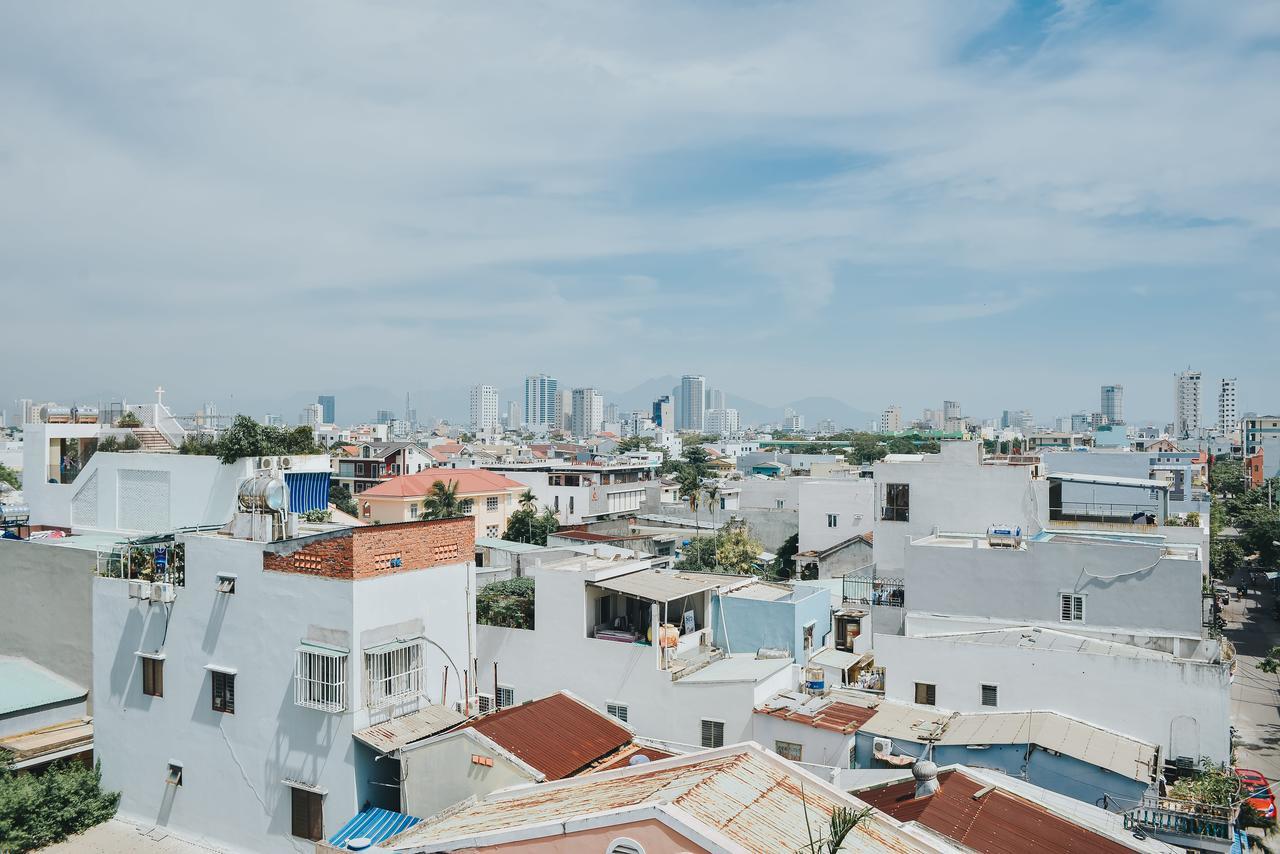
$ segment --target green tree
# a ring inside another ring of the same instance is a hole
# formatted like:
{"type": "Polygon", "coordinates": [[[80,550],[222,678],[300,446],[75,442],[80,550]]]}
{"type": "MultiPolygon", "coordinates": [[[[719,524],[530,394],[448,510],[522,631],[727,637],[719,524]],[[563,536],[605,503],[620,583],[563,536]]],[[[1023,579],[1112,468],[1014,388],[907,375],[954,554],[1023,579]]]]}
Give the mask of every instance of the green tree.
{"type": "Polygon", "coordinates": [[[21,477],[17,471],[1,463],[0,464],[0,481],[9,485],[15,489],[21,489],[21,477]]]}
{"type": "Polygon", "coordinates": [[[526,489],[520,493],[517,499],[518,503],[520,509],[532,509],[536,507],[536,497],[531,489],[526,489]]]}
{"type": "Polygon", "coordinates": [[[329,492],[329,502],[342,512],[352,516],[358,516],[358,510],[348,486],[331,480],[329,492]]]}
{"type": "Polygon", "coordinates": [[[236,416],[230,428],[220,435],[212,450],[223,464],[231,464],[242,458],[265,456],[323,453],[323,449],[316,445],[314,435],[310,427],[304,425],[289,429],[264,426],[248,416],[242,414],[236,416]]]}
{"type": "Polygon", "coordinates": [[[120,793],[106,792],[101,789],[101,763],[90,769],[75,761],[56,762],[40,774],[19,774],[10,770],[10,756],[0,750],[0,851],[27,851],[41,848],[81,832],[114,816],[119,803],[120,793]]]}
{"type": "Polygon", "coordinates": [[[679,473],[677,477],[678,493],[679,497],[687,502],[695,517],[695,529],[698,524],[698,512],[702,491],[701,477],[693,466],[685,466],[679,473]]]}
{"type": "Polygon", "coordinates": [[[1215,536],[1210,538],[1210,564],[1211,574],[1215,579],[1224,580],[1229,579],[1243,563],[1245,557],[1244,552],[1235,540],[1215,536]]]}
{"type": "Polygon", "coordinates": [[[794,558],[798,551],[798,533],[789,536],[779,548],[771,565],[772,574],[776,577],[786,579],[792,576],[794,569],[794,558]]]}
{"type": "Polygon", "coordinates": [[[141,420],[137,414],[132,411],[125,411],[117,420],[115,426],[122,428],[141,428],[143,425],[141,420]]]}
{"type": "Polygon", "coordinates": [[[700,478],[704,478],[709,475],[708,465],[710,458],[708,451],[703,447],[695,445],[690,447],[686,445],[683,455],[687,467],[692,469],[700,478]]]}
{"type": "Polygon", "coordinates": [[[1209,480],[1210,490],[1214,495],[1233,496],[1241,494],[1249,488],[1247,476],[1241,462],[1229,459],[1215,462],[1209,468],[1209,480]]]}
{"type": "Polygon", "coordinates": [[[423,503],[422,512],[422,519],[442,519],[458,517],[466,514],[466,508],[470,503],[459,498],[457,481],[447,482],[440,480],[436,480],[432,484],[423,503]]]}
{"type": "Polygon", "coordinates": [[[745,523],[737,522],[724,526],[712,536],[696,539],[683,548],[678,568],[687,571],[719,572],[731,574],[753,574],[763,546],[751,534],[745,523]]]}
{"type": "Polygon", "coordinates": [[[480,589],[476,595],[476,622],[486,625],[523,629],[534,629],[535,601],[535,580],[531,577],[516,577],[508,580],[493,582],[480,589]]]}
{"type": "Polygon", "coordinates": [[[503,538],[510,541],[528,543],[539,545],[546,545],[548,535],[559,529],[559,521],[554,511],[547,507],[539,513],[534,506],[528,506],[515,511],[509,518],[503,538]]]}

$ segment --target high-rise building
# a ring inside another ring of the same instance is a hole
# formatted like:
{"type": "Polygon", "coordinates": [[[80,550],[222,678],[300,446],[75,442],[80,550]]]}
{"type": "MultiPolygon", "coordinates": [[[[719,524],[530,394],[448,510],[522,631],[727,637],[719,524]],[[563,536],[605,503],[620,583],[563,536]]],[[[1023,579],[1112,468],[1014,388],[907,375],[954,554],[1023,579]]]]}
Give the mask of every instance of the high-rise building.
{"type": "Polygon", "coordinates": [[[1220,385],[1218,404],[1218,431],[1225,434],[1234,432],[1238,426],[1238,420],[1236,402],[1236,378],[1222,378],[1220,385]]]}
{"type": "Polygon", "coordinates": [[[619,422],[619,409],[617,403],[607,403],[604,408],[604,422],[609,423],[615,423],[619,422]]]}
{"type": "Polygon", "coordinates": [[[573,406],[572,393],[570,389],[561,389],[558,394],[558,406],[556,416],[557,424],[559,430],[569,431],[572,425],[571,422],[573,410],[573,406]]]}
{"type": "Polygon", "coordinates": [[[314,429],[319,427],[323,423],[323,409],[319,403],[315,403],[306,405],[299,417],[299,424],[311,427],[314,429]]]}
{"type": "Polygon", "coordinates": [[[803,415],[795,412],[792,408],[789,407],[784,410],[784,417],[782,426],[784,430],[793,432],[803,430],[805,421],[803,415]]]}
{"type": "Polygon", "coordinates": [[[33,423],[37,420],[32,399],[19,399],[19,416],[21,419],[21,424],[26,424],[33,423]]]}
{"type": "Polygon", "coordinates": [[[723,409],[727,408],[725,391],[718,389],[708,389],[705,394],[705,410],[716,409],[723,409]]]}
{"type": "Polygon", "coordinates": [[[733,408],[706,409],[704,420],[704,431],[710,434],[728,437],[737,434],[740,428],[740,422],[738,410],[733,408]]]}
{"type": "Polygon", "coordinates": [[[1188,369],[1175,375],[1174,435],[1178,438],[1186,438],[1198,435],[1200,428],[1200,396],[1201,372],[1188,369]]]}
{"type": "Polygon", "coordinates": [[[674,414],[674,408],[671,395],[663,395],[653,402],[651,417],[655,426],[669,431],[675,429],[674,414]]]}
{"type": "Polygon", "coordinates": [[[943,421],[941,429],[951,432],[955,432],[963,429],[963,421],[960,404],[955,401],[944,401],[942,413],[943,421]]]}
{"type": "Polygon", "coordinates": [[[1101,413],[1108,424],[1124,425],[1123,402],[1123,396],[1124,390],[1122,385],[1102,385],[1101,390],[1101,413]]]}
{"type": "Polygon", "coordinates": [[[893,405],[883,410],[880,416],[879,425],[879,431],[882,433],[894,433],[902,431],[902,425],[901,410],[899,406],[893,405]]]}
{"type": "Polygon", "coordinates": [[[506,420],[506,429],[515,430],[519,429],[521,422],[519,411],[519,404],[515,401],[508,401],[507,405],[506,420]]]}
{"type": "Polygon", "coordinates": [[[570,422],[570,431],[573,436],[585,438],[593,435],[599,430],[604,418],[604,404],[603,395],[593,388],[573,388],[571,401],[572,411],[570,422]]]}
{"type": "Polygon", "coordinates": [[[395,414],[393,411],[385,409],[380,409],[376,411],[375,423],[385,425],[389,425],[395,418],[395,414]]]}
{"type": "Polygon", "coordinates": [[[270,427],[285,427],[285,418],[281,415],[268,413],[264,415],[263,422],[264,425],[270,427]]]}
{"type": "Polygon", "coordinates": [[[485,384],[478,384],[470,388],[470,425],[473,429],[482,433],[492,433],[498,430],[498,392],[494,386],[485,384]]]}
{"type": "Polygon", "coordinates": [[[1073,413],[1070,420],[1070,431],[1074,433],[1081,433],[1088,432],[1091,428],[1091,417],[1089,413],[1085,412],[1073,413]]]}
{"type": "Polygon", "coordinates": [[[321,406],[322,412],[323,423],[332,424],[336,423],[335,413],[336,407],[335,397],[332,395],[319,395],[316,402],[321,406]]]}
{"type": "Polygon", "coordinates": [[[532,428],[546,430],[558,428],[559,394],[557,379],[544,374],[526,376],[525,385],[524,414],[524,423],[532,428]]]}
{"type": "Polygon", "coordinates": [[[705,377],[697,375],[684,375],[681,380],[678,408],[679,430],[700,431],[704,429],[705,395],[705,377]]]}

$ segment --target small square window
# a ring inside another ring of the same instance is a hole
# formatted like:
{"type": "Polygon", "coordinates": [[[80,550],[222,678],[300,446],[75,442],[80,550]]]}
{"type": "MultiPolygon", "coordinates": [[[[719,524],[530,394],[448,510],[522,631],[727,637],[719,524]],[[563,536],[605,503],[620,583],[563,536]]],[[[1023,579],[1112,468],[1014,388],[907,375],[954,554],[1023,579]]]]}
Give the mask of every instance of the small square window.
{"type": "Polygon", "coordinates": [[[998,707],[998,686],[993,684],[982,684],[980,687],[981,701],[981,705],[985,707],[998,707]]]}
{"type": "Polygon", "coordinates": [[[607,714],[623,722],[628,722],[629,710],[628,706],[623,704],[609,703],[606,707],[607,714]]]}
{"type": "Polygon", "coordinates": [[[784,741],[775,741],[775,752],[780,756],[785,759],[796,762],[802,761],[802,744],[784,741]]]}
{"type": "Polygon", "coordinates": [[[212,710],[228,714],[234,714],[235,700],[235,692],[234,688],[235,674],[218,671],[212,671],[212,710]]]}
{"type": "Polygon", "coordinates": [[[724,742],[724,721],[704,720],[701,721],[701,746],[705,748],[714,748],[723,746],[724,742]]]}
{"type": "Polygon", "coordinates": [[[499,508],[499,498],[496,496],[491,496],[486,499],[486,509],[490,512],[496,512],[499,508]]]}
{"type": "Polygon", "coordinates": [[[915,703],[923,705],[936,705],[936,684],[917,682],[915,685],[915,703]]]}

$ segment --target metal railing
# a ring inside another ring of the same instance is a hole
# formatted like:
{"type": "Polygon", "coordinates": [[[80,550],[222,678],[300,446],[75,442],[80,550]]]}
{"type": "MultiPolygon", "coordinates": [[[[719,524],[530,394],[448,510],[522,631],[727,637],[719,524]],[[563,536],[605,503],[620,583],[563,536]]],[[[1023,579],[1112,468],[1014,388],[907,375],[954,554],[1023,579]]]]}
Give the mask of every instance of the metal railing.
{"type": "Polygon", "coordinates": [[[1049,512],[1051,521],[1103,521],[1115,523],[1148,524],[1146,520],[1147,516],[1155,516],[1155,524],[1161,524],[1160,509],[1154,505],[1146,504],[1092,502],[1064,502],[1050,505],[1049,512]]]}
{"type": "Polygon", "coordinates": [[[842,592],[844,601],[872,605],[880,605],[894,607],[903,607],[905,600],[905,587],[903,578],[881,577],[873,575],[843,576],[842,592]]]}
{"type": "Polygon", "coordinates": [[[1139,829],[1157,834],[1161,832],[1219,840],[1230,840],[1232,832],[1232,811],[1230,807],[1155,797],[1145,797],[1141,803],[1124,814],[1124,825],[1127,830],[1139,829]]]}

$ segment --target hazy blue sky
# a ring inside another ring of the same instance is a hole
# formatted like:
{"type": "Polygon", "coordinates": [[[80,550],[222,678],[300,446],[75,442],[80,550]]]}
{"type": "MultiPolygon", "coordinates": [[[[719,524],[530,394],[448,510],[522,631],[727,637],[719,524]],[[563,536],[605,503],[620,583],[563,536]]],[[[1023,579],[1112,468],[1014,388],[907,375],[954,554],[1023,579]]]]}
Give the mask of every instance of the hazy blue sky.
{"type": "Polygon", "coordinates": [[[353,386],[441,390],[545,369],[567,382],[621,390],[663,373],[704,372],[717,385],[767,403],[826,393],[872,411],[895,401],[910,412],[952,396],[975,414],[1024,405],[1046,415],[1095,406],[1100,382],[1123,382],[1133,416],[1170,418],[1173,372],[1191,363],[1213,380],[1238,375],[1242,409],[1280,409],[1276,329],[1280,320],[1280,3],[755,2],[255,3],[4,3],[0,8],[0,280],[7,316],[0,408],[15,398],[141,394],[160,381],[181,400],[269,397],[275,388],[353,386]]]}

